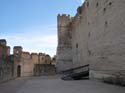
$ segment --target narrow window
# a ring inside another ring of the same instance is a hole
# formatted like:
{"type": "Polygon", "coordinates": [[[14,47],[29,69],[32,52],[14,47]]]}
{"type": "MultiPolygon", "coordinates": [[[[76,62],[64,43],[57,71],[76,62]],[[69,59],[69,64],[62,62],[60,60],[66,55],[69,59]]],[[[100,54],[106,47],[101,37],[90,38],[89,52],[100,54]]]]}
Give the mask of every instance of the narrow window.
{"type": "Polygon", "coordinates": [[[92,51],[88,50],[88,55],[91,56],[91,52],[92,51]]]}
{"type": "Polygon", "coordinates": [[[96,4],[96,7],[100,6],[99,5],[98,1],[96,4]]]}
{"type": "Polygon", "coordinates": [[[89,36],[91,35],[89,31],[88,37],[91,37],[89,36]]]}
{"type": "Polygon", "coordinates": [[[76,48],[78,48],[78,42],[76,45],[76,48]]]}
{"type": "Polygon", "coordinates": [[[87,2],[87,7],[89,7],[89,2],[87,2]]]}
{"type": "Polygon", "coordinates": [[[88,24],[89,25],[90,25],[89,21],[88,24]]]}
{"type": "Polygon", "coordinates": [[[105,27],[109,26],[108,25],[108,22],[106,20],[105,22],[105,27]]]}
{"type": "Polygon", "coordinates": [[[104,8],[103,10],[105,13],[106,9],[106,8],[104,8]]]}
{"type": "Polygon", "coordinates": [[[109,2],[110,7],[112,4],[112,2],[109,2]]]}

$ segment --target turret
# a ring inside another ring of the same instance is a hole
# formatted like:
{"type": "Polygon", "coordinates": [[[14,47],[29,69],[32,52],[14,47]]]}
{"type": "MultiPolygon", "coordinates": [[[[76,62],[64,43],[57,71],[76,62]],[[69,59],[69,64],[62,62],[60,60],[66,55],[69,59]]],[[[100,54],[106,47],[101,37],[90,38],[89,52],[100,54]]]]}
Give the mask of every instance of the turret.
{"type": "Polygon", "coordinates": [[[72,67],[72,47],[71,42],[72,38],[71,37],[72,33],[71,29],[71,25],[72,17],[71,19],[70,15],[62,14],[63,15],[58,14],[57,18],[58,32],[58,43],[57,52],[57,56],[56,60],[57,62],[56,66],[57,68],[57,72],[61,72],[63,70],[68,69],[72,67]]]}
{"type": "Polygon", "coordinates": [[[6,44],[7,43],[5,39],[0,39],[0,59],[6,59],[7,55],[6,53],[7,49],[6,44]]]}
{"type": "Polygon", "coordinates": [[[7,43],[5,39],[0,39],[0,45],[5,46],[7,45],[7,43]]]}
{"type": "Polygon", "coordinates": [[[22,51],[23,50],[21,46],[14,46],[13,51],[14,57],[14,61],[15,61],[18,62],[16,61],[20,62],[21,61],[21,57],[22,51]]]}
{"type": "Polygon", "coordinates": [[[63,15],[58,14],[57,18],[58,28],[58,43],[59,47],[64,46],[71,42],[70,38],[71,40],[70,36],[71,38],[71,34],[69,30],[69,26],[71,21],[71,19],[70,15],[62,14],[63,15]]]}

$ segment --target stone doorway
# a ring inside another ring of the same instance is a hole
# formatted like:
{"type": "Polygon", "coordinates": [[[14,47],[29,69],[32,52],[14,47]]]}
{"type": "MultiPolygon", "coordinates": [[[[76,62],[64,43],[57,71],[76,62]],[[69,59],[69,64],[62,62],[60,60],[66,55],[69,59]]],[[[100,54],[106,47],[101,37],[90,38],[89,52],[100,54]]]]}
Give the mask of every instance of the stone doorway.
{"type": "Polygon", "coordinates": [[[21,77],[21,66],[19,64],[17,67],[17,77],[21,77]]]}

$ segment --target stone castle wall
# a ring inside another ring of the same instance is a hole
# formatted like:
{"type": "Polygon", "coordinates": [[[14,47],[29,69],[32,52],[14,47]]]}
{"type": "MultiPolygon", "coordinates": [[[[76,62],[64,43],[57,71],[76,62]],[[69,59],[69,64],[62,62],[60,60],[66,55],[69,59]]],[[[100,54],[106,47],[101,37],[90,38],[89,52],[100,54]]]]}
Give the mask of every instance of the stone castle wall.
{"type": "MultiPolygon", "coordinates": [[[[77,14],[73,18],[71,23],[70,24],[69,28],[72,29],[72,53],[71,53],[73,60],[73,67],[82,66],[80,65],[90,64],[90,69],[92,73],[90,73],[92,77],[101,76],[94,73],[96,72],[106,73],[111,74],[115,72],[120,72],[125,70],[125,34],[124,30],[125,22],[125,0],[86,0],[84,4],[77,9],[77,14]]],[[[66,51],[61,50],[63,51],[62,53],[66,51]]]]}
{"type": "Polygon", "coordinates": [[[36,54],[38,53],[31,53],[31,54],[28,52],[23,51],[22,47],[20,46],[15,46],[14,49],[14,57],[15,57],[14,61],[15,65],[14,63],[15,69],[15,73],[17,77],[18,73],[17,75],[18,71],[18,67],[19,65],[21,70],[20,75],[21,76],[32,76],[35,74],[33,73],[37,73],[33,70],[37,69],[35,67],[36,63],[38,65],[42,64],[40,65],[45,64],[50,64],[51,66],[51,57],[48,55],[42,53],[36,54]]]}
{"type": "Polygon", "coordinates": [[[21,76],[32,76],[33,74],[33,64],[30,53],[28,52],[24,52],[23,50],[21,57],[21,63],[20,61],[21,69],[22,69],[21,72],[21,76]]]}
{"type": "Polygon", "coordinates": [[[23,76],[31,76],[35,75],[35,73],[41,74],[39,73],[43,72],[49,74],[51,74],[51,72],[55,73],[55,66],[50,64],[52,60],[50,56],[46,54],[42,53],[36,54],[38,53],[31,53],[31,54],[28,52],[23,51],[23,48],[20,46],[15,46],[13,49],[13,53],[14,54],[10,55],[10,48],[11,47],[7,46],[7,43],[5,39],[0,39],[0,83],[4,81],[5,81],[15,78],[23,76]],[[37,68],[37,73],[36,71],[37,68]],[[44,67],[45,65],[45,69],[44,67]]]}
{"type": "Polygon", "coordinates": [[[2,39],[0,39],[0,82],[2,82],[13,78],[13,65],[14,65],[12,60],[12,56],[10,56],[10,48],[8,45],[7,47],[6,40],[2,39]]]}

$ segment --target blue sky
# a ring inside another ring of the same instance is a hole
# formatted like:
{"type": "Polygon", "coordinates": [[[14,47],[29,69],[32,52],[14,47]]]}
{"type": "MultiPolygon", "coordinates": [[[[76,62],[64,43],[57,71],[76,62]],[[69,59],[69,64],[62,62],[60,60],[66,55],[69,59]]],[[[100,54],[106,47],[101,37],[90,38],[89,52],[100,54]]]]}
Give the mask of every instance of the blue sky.
{"type": "Polygon", "coordinates": [[[36,52],[41,52],[49,54],[52,56],[55,54],[56,54],[57,40],[57,14],[60,13],[60,14],[64,13],[69,14],[73,16],[75,15],[77,7],[82,4],[83,0],[0,0],[0,37],[1,39],[5,38],[7,41],[7,45],[11,46],[11,52],[14,45],[15,46],[23,46],[23,50],[25,51],[36,52]]]}

